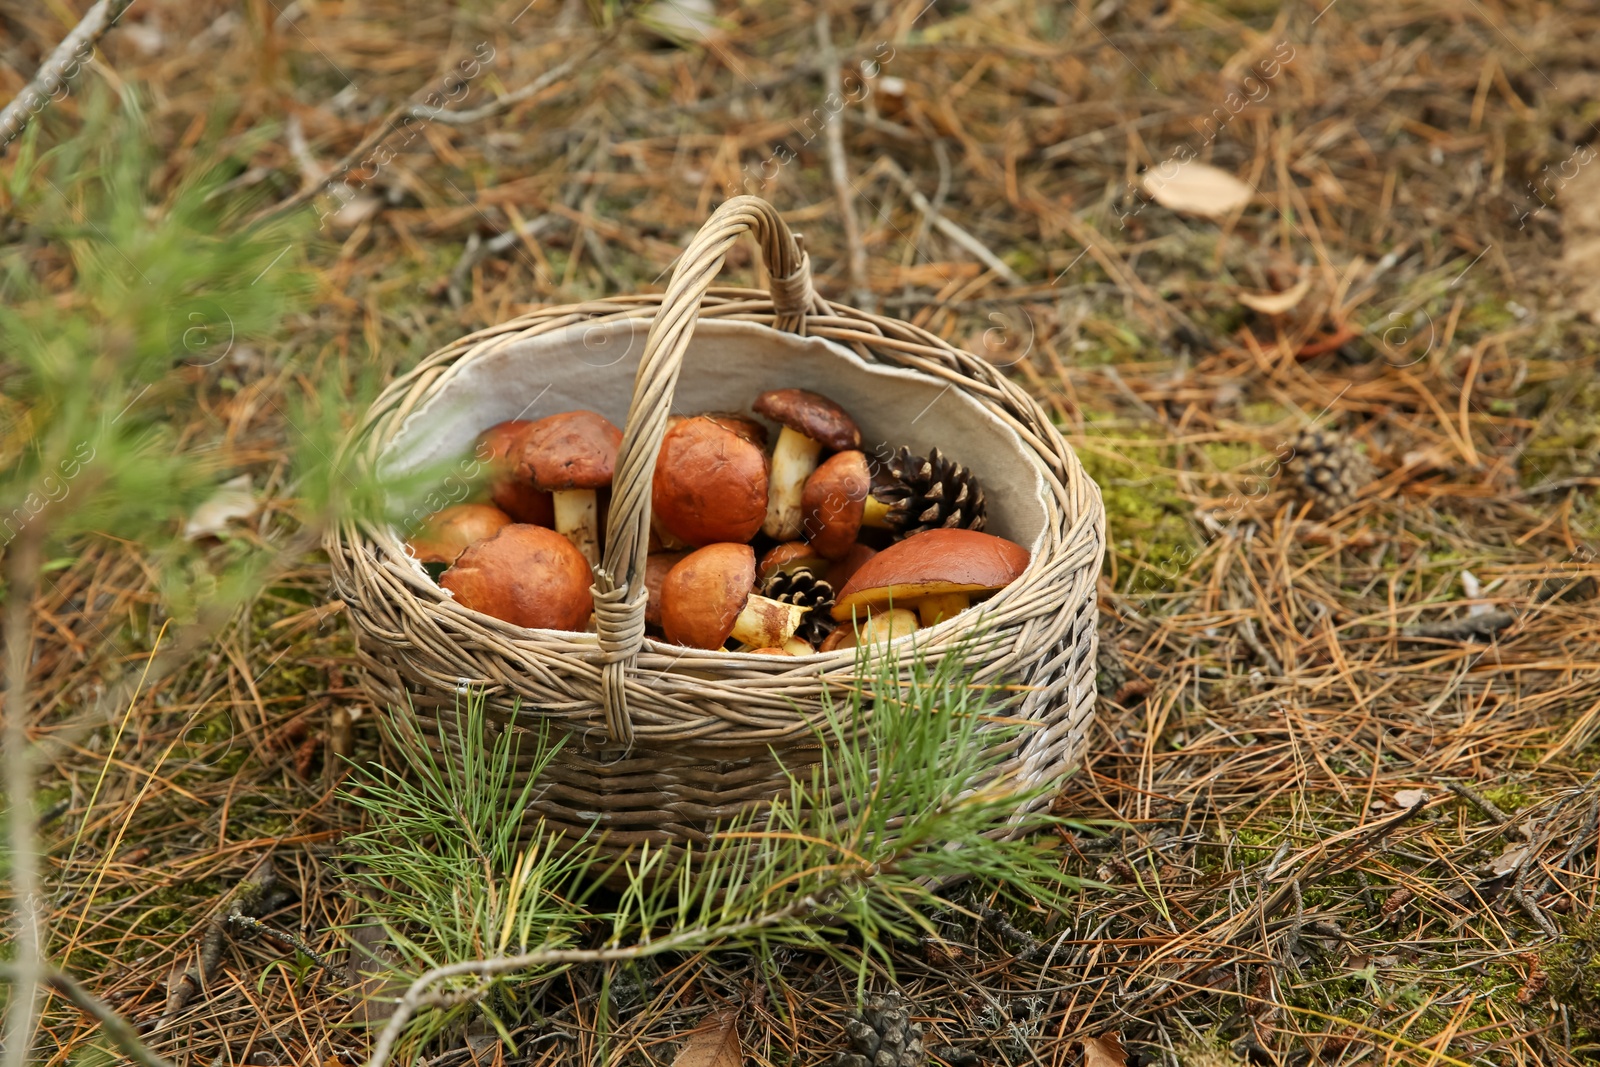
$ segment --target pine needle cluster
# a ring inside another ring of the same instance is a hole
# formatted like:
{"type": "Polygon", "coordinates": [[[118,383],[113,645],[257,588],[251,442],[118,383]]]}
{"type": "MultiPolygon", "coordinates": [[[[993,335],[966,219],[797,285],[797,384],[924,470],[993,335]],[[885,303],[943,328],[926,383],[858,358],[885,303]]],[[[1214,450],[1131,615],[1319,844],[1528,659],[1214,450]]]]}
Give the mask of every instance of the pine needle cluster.
{"type": "Polygon", "coordinates": [[[459,744],[446,760],[424,745],[410,716],[396,713],[386,727],[405,764],[397,768],[357,767],[345,796],[366,815],[367,830],[347,840],[354,878],[366,898],[365,913],[385,927],[411,975],[463,961],[499,958],[513,966],[468,969],[412,986],[416,1005],[431,1006],[406,1032],[405,1047],[415,1048],[477,1012],[489,1016],[504,1035],[529,992],[563,968],[587,959],[638,960],[652,955],[744,950],[766,957],[781,947],[819,951],[847,963],[863,982],[874,959],[892,969],[892,946],[936,930],[932,917],[956,906],[939,888],[974,879],[1016,901],[1045,912],[1060,909],[1077,883],[1061,874],[1056,854],[1033,832],[1061,822],[1048,814],[1026,815],[1017,835],[1002,837],[996,829],[1033,807],[1050,784],[1025,786],[996,774],[1003,750],[1026,727],[1006,717],[999,693],[973,684],[960,656],[912,666],[907,683],[890,660],[863,657],[858,662],[861,686],[827,703],[815,727],[825,759],[789,776],[789,789],[766,810],[723,828],[694,856],[645,849],[618,867],[596,855],[592,840],[563,842],[526,823],[539,774],[560,746],[548,736],[487,730],[481,697],[468,696],[456,710],[459,744]],[[535,772],[513,787],[518,744],[537,745],[535,772]],[[595,893],[601,879],[624,883],[619,893],[595,893]]]}

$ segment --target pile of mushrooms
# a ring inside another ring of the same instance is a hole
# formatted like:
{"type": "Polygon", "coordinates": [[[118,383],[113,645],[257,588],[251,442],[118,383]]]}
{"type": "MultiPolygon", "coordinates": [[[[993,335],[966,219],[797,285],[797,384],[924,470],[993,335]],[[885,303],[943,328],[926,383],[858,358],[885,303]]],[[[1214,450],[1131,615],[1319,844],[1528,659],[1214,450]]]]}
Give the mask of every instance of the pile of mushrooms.
{"type": "MultiPolygon", "coordinates": [[[[646,570],[648,632],[674,644],[790,657],[890,641],[949,619],[1016,580],[1028,566],[1029,552],[1013,542],[976,529],[935,527],[895,540],[880,520],[885,507],[873,494],[875,472],[861,448],[861,430],[845,410],[821,394],[789,387],[760,394],[750,406],[757,418],[737,412],[711,412],[670,419],[656,462],[651,488],[652,524],[646,570]],[[767,423],[779,427],[770,454],[767,423]],[[811,600],[797,603],[797,588],[811,600]]],[[[434,512],[409,545],[418,562],[438,568],[437,581],[463,606],[523,627],[580,631],[592,627],[591,583],[602,549],[601,509],[611,483],[622,432],[602,415],[574,410],[535,421],[503,421],[479,434],[477,453],[490,470],[484,498],[434,512]]]]}

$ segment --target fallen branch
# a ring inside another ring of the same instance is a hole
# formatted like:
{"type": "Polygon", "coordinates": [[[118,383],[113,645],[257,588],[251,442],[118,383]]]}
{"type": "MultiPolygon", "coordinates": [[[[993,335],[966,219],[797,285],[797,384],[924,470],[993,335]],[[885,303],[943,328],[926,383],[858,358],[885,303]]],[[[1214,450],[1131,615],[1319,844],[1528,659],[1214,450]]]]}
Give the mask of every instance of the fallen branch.
{"type": "Polygon", "coordinates": [[[270,853],[257,862],[248,875],[235,886],[222,906],[207,924],[202,939],[197,966],[173,973],[168,982],[168,995],[164,1010],[153,1028],[158,1031],[167,1027],[206,985],[216,973],[227,938],[229,924],[242,919],[251,919],[268,910],[274,900],[278,877],[270,853]]]}
{"type": "Polygon", "coordinates": [[[610,40],[609,35],[584,52],[546,72],[524,87],[477,108],[461,111],[454,111],[406,102],[392,109],[376,127],[327,171],[321,181],[313,181],[292,196],[259,212],[248,220],[247,225],[253,226],[304,206],[346,175],[368,154],[398,129],[398,123],[407,118],[458,126],[472,123],[499,113],[535,95],[585,62],[610,40]]]}
{"type": "Polygon", "coordinates": [[[1021,285],[1025,281],[973,235],[937,211],[921,192],[908,174],[891,158],[883,156],[876,165],[893,178],[918,210],[922,212],[932,226],[968,252],[1010,284],[1021,285]]]}
{"type": "MultiPolygon", "coordinates": [[[[1467,784],[1456,782],[1449,782],[1445,785],[1453,792],[1470,802],[1498,825],[1503,827],[1512,822],[1512,817],[1467,784]]],[[[1532,841],[1535,835],[1528,827],[1519,827],[1520,832],[1527,840],[1532,841]]]]}
{"type": "Polygon", "coordinates": [[[603,963],[620,962],[696,946],[710,944],[789,921],[815,910],[822,902],[817,896],[807,896],[781,909],[721,927],[688,929],[661,939],[624,947],[592,950],[574,949],[552,949],[536,950],[514,956],[458,962],[434,968],[417,978],[402,996],[367,1060],[366,1067],[387,1067],[406,1024],[421,1006],[452,1006],[478,998],[491,987],[486,981],[471,989],[434,994],[429,988],[450,978],[472,976],[486,979],[536,967],[578,963],[603,963]]]}
{"type": "Polygon", "coordinates": [[[75,67],[92,52],[97,42],[121,17],[134,0],[98,0],[44,62],[29,83],[0,113],[0,147],[6,146],[22,132],[32,115],[42,108],[43,102],[52,98],[77,72],[67,73],[69,67],[75,67]]]}
{"type": "MultiPolygon", "coordinates": [[[[106,1035],[127,1058],[140,1067],[176,1067],[172,1063],[150,1050],[139,1038],[133,1026],[76,982],[71,976],[53,968],[44,968],[40,976],[43,982],[100,1023],[106,1035]]],[[[13,982],[17,980],[20,969],[9,963],[0,963],[0,978],[13,982]]]]}
{"type": "MultiPolygon", "coordinates": [[[[874,301],[867,278],[867,261],[855,207],[855,190],[849,179],[847,154],[844,145],[842,124],[834,114],[824,125],[824,140],[830,176],[834,189],[847,252],[847,264],[852,292],[851,298],[857,307],[869,311],[874,310],[874,301]]],[[[830,99],[837,99],[843,108],[844,98],[838,58],[829,29],[829,18],[826,8],[820,8],[816,17],[816,32],[825,93],[824,107],[830,99]]]]}
{"type": "Polygon", "coordinates": [[[1456,619],[1421,624],[1405,627],[1402,631],[1402,636],[1414,638],[1463,639],[1473,637],[1490,637],[1513,624],[1518,616],[1504,610],[1487,612],[1479,615],[1469,615],[1456,619]]]}

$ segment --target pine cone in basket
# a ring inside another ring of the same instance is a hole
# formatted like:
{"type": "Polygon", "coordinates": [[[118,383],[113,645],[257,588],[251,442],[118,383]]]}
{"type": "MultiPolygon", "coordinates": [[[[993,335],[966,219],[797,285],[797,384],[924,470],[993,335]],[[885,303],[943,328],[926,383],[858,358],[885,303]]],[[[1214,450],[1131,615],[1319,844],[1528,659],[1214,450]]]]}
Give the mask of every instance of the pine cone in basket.
{"type": "Polygon", "coordinates": [[[861,1016],[850,1020],[846,1025],[846,1033],[852,1051],[839,1051],[834,1054],[833,1067],[924,1067],[928,1058],[922,1042],[923,1030],[921,1024],[910,1022],[907,1003],[897,994],[892,993],[886,996],[874,996],[869,999],[861,1016]]]}
{"type": "Polygon", "coordinates": [[[908,448],[902,447],[888,460],[886,484],[873,486],[872,497],[888,507],[884,519],[897,540],[923,531],[942,528],[982,530],[986,522],[986,507],[983,491],[975,475],[967,468],[944,457],[936,446],[926,457],[913,455],[908,448]]]}
{"type": "Polygon", "coordinates": [[[1359,491],[1375,479],[1375,472],[1371,463],[1355,444],[1343,435],[1333,431],[1307,429],[1300,433],[1291,443],[1294,453],[1286,465],[1294,479],[1297,493],[1312,502],[1314,511],[1320,515],[1329,515],[1353,504],[1359,491]]]}
{"type": "Polygon", "coordinates": [[[762,586],[761,595],[781,602],[794,604],[811,609],[795,632],[795,636],[816,647],[837,627],[831,613],[835,598],[835,592],[831,584],[816,575],[807,567],[800,567],[790,572],[775,571],[762,586]]]}

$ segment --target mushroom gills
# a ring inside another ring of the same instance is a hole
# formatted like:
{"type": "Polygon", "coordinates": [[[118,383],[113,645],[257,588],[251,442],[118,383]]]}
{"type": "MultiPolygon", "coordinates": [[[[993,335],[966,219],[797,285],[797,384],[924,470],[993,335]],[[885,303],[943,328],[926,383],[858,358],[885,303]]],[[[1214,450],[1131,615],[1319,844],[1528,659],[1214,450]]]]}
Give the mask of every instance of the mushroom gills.
{"type": "Polygon", "coordinates": [[[782,602],[758,595],[751,595],[735,620],[730,637],[753,648],[780,647],[793,635],[809,608],[782,602]]]}
{"type": "Polygon", "coordinates": [[[800,536],[802,529],[802,495],[806,479],[816,467],[822,444],[785,425],[781,430],[771,458],[768,511],[762,529],[767,536],[779,541],[792,541],[800,536]]]}

